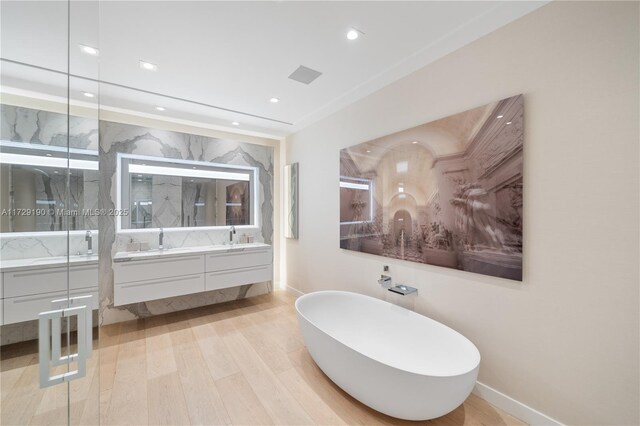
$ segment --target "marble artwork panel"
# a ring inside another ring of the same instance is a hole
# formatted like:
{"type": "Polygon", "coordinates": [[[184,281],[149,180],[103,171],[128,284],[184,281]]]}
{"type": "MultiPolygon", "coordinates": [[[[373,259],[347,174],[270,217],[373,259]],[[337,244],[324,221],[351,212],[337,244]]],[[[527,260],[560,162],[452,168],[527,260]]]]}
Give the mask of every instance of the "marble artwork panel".
{"type": "Polygon", "coordinates": [[[343,149],[340,156],[340,248],[520,281],[523,277],[522,201],[523,187],[524,103],[523,95],[517,95],[343,149]]]}

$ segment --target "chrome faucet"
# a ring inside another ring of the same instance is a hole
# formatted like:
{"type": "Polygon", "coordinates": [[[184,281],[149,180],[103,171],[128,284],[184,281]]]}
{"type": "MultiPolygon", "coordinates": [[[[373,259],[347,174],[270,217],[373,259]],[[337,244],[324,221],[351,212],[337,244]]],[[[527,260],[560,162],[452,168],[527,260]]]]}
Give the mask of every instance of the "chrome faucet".
{"type": "Polygon", "coordinates": [[[230,228],[229,237],[230,244],[233,245],[234,241],[233,240],[233,235],[236,234],[236,230],[234,225],[233,224],[230,228]]]}
{"type": "Polygon", "coordinates": [[[92,232],[89,230],[87,230],[85,236],[85,240],[87,243],[87,255],[92,255],[92,232]]]}
{"type": "Polygon", "coordinates": [[[164,233],[163,228],[160,228],[159,235],[159,239],[158,248],[159,250],[163,250],[163,243],[164,233]]]}
{"type": "Polygon", "coordinates": [[[381,275],[381,277],[378,281],[378,282],[382,287],[387,289],[391,288],[392,280],[393,279],[389,276],[385,275],[381,275]]]}

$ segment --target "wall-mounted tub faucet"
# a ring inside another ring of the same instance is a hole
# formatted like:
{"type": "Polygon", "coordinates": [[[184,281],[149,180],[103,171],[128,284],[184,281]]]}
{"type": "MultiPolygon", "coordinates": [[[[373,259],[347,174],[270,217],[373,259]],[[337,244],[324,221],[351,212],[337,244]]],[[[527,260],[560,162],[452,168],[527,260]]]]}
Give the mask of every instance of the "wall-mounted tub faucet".
{"type": "Polygon", "coordinates": [[[234,225],[233,224],[230,228],[229,235],[229,240],[231,245],[233,245],[234,241],[233,239],[233,235],[236,234],[236,230],[234,225]]]}
{"type": "Polygon", "coordinates": [[[416,288],[403,284],[399,284],[395,286],[388,289],[390,291],[397,294],[403,295],[403,296],[414,293],[417,293],[418,290],[416,288]]]}
{"type": "Polygon", "coordinates": [[[160,228],[159,237],[158,249],[161,250],[163,250],[163,243],[164,233],[163,228],[160,228]]]}
{"type": "Polygon", "coordinates": [[[92,232],[89,230],[87,230],[85,236],[85,240],[87,243],[87,255],[92,255],[92,232]]]}

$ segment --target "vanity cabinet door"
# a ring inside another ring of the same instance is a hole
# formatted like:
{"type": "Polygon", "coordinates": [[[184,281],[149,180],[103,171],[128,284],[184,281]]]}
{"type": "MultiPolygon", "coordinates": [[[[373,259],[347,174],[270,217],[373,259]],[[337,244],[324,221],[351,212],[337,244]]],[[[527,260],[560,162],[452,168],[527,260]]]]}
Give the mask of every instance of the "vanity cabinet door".
{"type": "Polygon", "coordinates": [[[226,252],[208,254],[206,260],[206,271],[211,272],[225,270],[236,269],[264,265],[270,265],[272,262],[272,251],[270,247],[256,249],[245,249],[247,250],[237,249],[226,252]]]}
{"type": "MultiPolygon", "coordinates": [[[[56,267],[51,268],[27,269],[3,273],[4,277],[4,291],[3,297],[7,298],[63,291],[67,289],[67,267],[56,267]]],[[[69,268],[69,289],[74,289],[96,287],[98,284],[98,264],[90,265],[73,266],[69,268]]]]}
{"type": "Polygon", "coordinates": [[[195,274],[204,272],[204,255],[187,255],[174,257],[164,256],[159,256],[152,259],[145,260],[139,259],[114,263],[114,280],[116,284],[157,279],[195,274]]]}
{"type": "Polygon", "coordinates": [[[114,290],[114,305],[117,306],[128,304],[160,299],[194,293],[203,292],[205,288],[203,273],[191,275],[139,281],[126,283],[116,283],[114,290]]]}
{"type": "MultiPolygon", "coordinates": [[[[52,301],[67,298],[67,292],[64,291],[50,293],[16,297],[12,298],[5,298],[3,301],[3,307],[4,323],[7,324],[38,319],[39,313],[52,310],[52,301]]],[[[83,295],[92,295],[91,302],[91,309],[98,309],[98,290],[95,288],[90,291],[86,289],[73,291],[69,293],[71,297],[75,297],[83,295]]]]}
{"type": "Polygon", "coordinates": [[[69,268],[69,287],[71,290],[94,287],[98,287],[99,275],[99,269],[97,264],[93,265],[73,266],[69,268]]]}
{"type": "Polygon", "coordinates": [[[257,266],[223,271],[211,272],[206,274],[206,289],[207,291],[237,286],[246,284],[250,284],[272,280],[272,265],[263,265],[261,266],[257,266]]]}
{"type": "Polygon", "coordinates": [[[48,293],[65,290],[67,286],[67,267],[59,268],[28,269],[4,273],[4,297],[7,298],[48,293]]]}

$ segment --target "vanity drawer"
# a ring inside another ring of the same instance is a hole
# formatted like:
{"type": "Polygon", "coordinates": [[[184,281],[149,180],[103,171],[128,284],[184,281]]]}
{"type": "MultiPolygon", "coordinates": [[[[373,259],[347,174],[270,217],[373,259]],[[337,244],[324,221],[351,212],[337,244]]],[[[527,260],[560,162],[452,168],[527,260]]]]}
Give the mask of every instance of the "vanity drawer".
{"type": "Polygon", "coordinates": [[[211,272],[206,274],[206,291],[213,290],[266,281],[272,281],[272,265],[263,265],[261,266],[257,266],[231,270],[225,271],[211,272]]]}
{"type": "Polygon", "coordinates": [[[210,272],[242,268],[265,265],[270,265],[272,262],[272,251],[270,247],[266,247],[263,249],[239,250],[235,250],[227,252],[208,254],[206,257],[206,271],[210,272]]]}
{"type": "MultiPolygon", "coordinates": [[[[67,291],[57,292],[11,298],[7,298],[3,300],[3,311],[4,324],[7,324],[38,319],[38,315],[42,312],[53,310],[52,301],[67,298],[67,291]]],[[[79,290],[69,292],[70,297],[74,297],[84,295],[91,295],[91,309],[98,309],[98,291],[96,287],[91,289],[79,290]]]]}
{"type": "Polygon", "coordinates": [[[147,260],[134,260],[114,263],[114,280],[116,284],[143,281],[147,281],[155,279],[164,279],[168,277],[173,277],[204,273],[204,255],[187,255],[174,257],[164,256],[160,256],[147,260]]]}
{"type": "MultiPolygon", "coordinates": [[[[7,298],[47,293],[57,291],[66,291],[67,287],[67,267],[58,267],[54,268],[30,269],[3,273],[3,297],[7,298]]],[[[94,287],[98,286],[98,264],[93,265],[71,266],[68,271],[69,275],[69,289],[76,289],[94,287]]]]}
{"type": "Polygon", "coordinates": [[[117,284],[114,287],[114,305],[117,306],[177,296],[194,293],[203,292],[205,287],[205,282],[204,273],[174,277],[117,284]]]}

